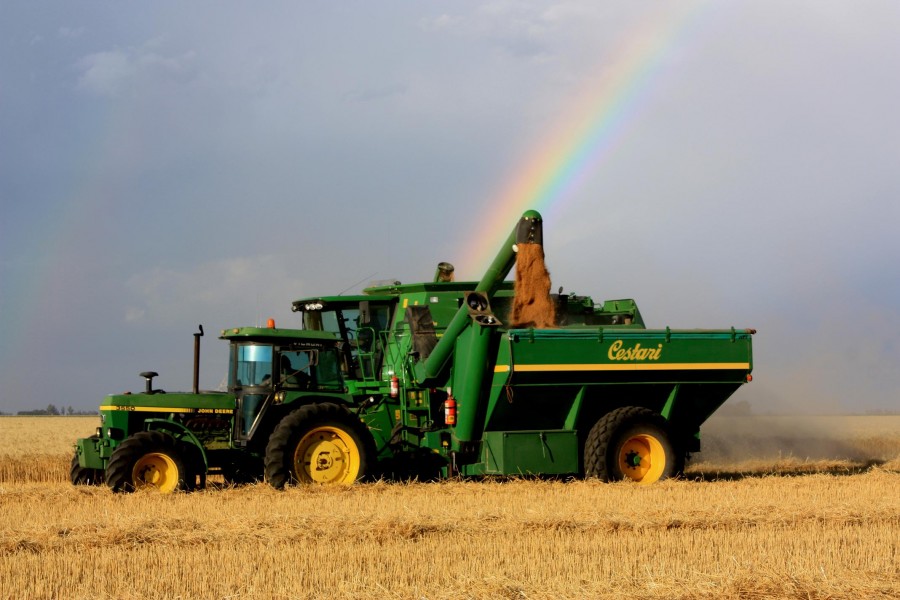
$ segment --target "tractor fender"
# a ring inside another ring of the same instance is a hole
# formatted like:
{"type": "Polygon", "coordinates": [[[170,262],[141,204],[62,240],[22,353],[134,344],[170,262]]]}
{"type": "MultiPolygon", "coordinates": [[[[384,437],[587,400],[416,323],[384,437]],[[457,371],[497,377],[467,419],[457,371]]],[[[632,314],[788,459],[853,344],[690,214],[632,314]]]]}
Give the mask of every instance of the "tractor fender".
{"type": "Polygon", "coordinates": [[[290,413],[304,406],[326,403],[336,404],[345,408],[353,414],[354,405],[352,397],[344,394],[319,394],[315,393],[287,399],[282,403],[272,405],[270,408],[273,409],[272,414],[278,420],[290,413]]]}
{"type": "Polygon", "coordinates": [[[345,408],[350,412],[355,414],[353,397],[345,394],[329,394],[313,393],[289,399],[282,403],[274,405],[270,408],[275,409],[272,414],[279,420],[288,414],[304,406],[326,403],[336,404],[345,408]]]}
{"type": "Polygon", "coordinates": [[[347,394],[335,393],[306,393],[292,398],[288,397],[279,406],[288,407],[291,411],[305,405],[325,403],[330,403],[342,405],[350,409],[353,405],[353,397],[347,394]]]}
{"type": "Polygon", "coordinates": [[[144,421],[144,429],[147,431],[162,431],[168,433],[177,440],[184,443],[188,443],[194,446],[199,454],[205,472],[209,468],[207,456],[203,446],[191,430],[183,425],[166,419],[151,418],[144,421]]]}

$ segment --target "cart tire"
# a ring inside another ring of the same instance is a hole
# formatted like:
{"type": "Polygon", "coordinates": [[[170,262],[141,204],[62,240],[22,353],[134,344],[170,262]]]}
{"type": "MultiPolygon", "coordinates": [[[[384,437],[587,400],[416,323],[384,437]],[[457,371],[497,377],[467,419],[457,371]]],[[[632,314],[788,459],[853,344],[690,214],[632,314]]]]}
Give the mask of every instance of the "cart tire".
{"type": "Polygon", "coordinates": [[[287,484],[350,484],[367,476],[375,454],[374,441],[362,422],[341,406],[331,403],[321,403],[301,407],[283,418],[270,437],[265,454],[265,472],[267,481],[277,489],[281,489],[287,484]]]}
{"type": "Polygon", "coordinates": [[[622,407],[614,410],[600,418],[591,429],[585,442],[584,455],[585,476],[598,478],[603,481],[631,480],[641,484],[648,484],[674,476],[683,468],[683,455],[673,445],[667,422],[657,412],[641,407],[622,407]]]}
{"type": "Polygon", "coordinates": [[[163,493],[168,493],[188,489],[192,477],[187,469],[183,450],[173,436],[160,431],[142,431],[134,434],[119,444],[113,452],[106,470],[106,483],[115,492],[129,492],[143,488],[154,488],[163,493]]]}

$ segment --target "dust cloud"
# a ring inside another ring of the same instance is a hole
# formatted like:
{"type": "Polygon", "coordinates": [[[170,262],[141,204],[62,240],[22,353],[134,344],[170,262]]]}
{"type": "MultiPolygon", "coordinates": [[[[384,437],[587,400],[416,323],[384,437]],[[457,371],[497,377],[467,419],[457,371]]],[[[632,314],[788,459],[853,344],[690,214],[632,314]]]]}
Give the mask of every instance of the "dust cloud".
{"type": "Polygon", "coordinates": [[[702,427],[702,451],[693,460],[719,464],[791,458],[802,460],[839,460],[877,464],[894,460],[900,457],[900,415],[838,416],[812,416],[808,415],[782,416],[724,416],[714,415],[702,427]]]}

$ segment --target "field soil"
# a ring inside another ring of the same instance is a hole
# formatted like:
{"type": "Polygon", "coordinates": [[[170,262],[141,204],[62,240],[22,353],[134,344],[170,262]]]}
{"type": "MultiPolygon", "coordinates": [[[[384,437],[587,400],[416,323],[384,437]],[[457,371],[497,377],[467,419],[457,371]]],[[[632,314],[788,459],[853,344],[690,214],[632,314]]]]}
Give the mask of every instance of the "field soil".
{"type": "MultiPolygon", "coordinates": [[[[644,486],[628,483],[604,484],[594,481],[497,480],[435,483],[374,483],[335,488],[301,487],[278,492],[264,484],[230,488],[217,483],[198,493],[165,495],[150,492],[116,495],[104,487],[72,486],[66,481],[73,439],[92,434],[97,418],[0,418],[0,598],[789,598],[900,598],[900,432],[885,421],[825,421],[803,439],[841,442],[820,447],[809,441],[794,449],[778,451],[760,440],[779,438],[772,423],[711,423],[704,436],[710,451],[697,456],[683,479],[644,486]]],[[[794,440],[798,426],[786,421],[784,431],[794,440]]]]}

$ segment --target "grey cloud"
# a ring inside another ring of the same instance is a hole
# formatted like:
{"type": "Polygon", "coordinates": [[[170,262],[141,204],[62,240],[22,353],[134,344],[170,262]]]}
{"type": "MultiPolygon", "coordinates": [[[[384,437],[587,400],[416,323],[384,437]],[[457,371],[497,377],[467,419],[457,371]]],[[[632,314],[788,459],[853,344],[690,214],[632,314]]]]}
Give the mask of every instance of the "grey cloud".
{"type": "Polygon", "coordinates": [[[114,95],[121,91],[133,77],[136,69],[131,59],[125,52],[118,50],[94,53],[84,57],[78,61],[77,66],[81,72],[78,82],[78,88],[99,95],[114,95]]]}
{"type": "Polygon", "coordinates": [[[0,103],[0,228],[3,332],[28,332],[29,351],[11,343],[0,365],[0,410],[33,408],[23,399],[79,392],[72,404],[92,408],[103,392],[141,383],[134,374],[149,366],[189,382],[189,361],[171,357],[173,344],[190,344],[197,321],[209,328],[250,324],[259,316],[290,317],[289,302],[299,296],[338,292],[369,276],[411,281],[430,277],[438,260],[454,261],[461,278],[480,278],[471,249],[487,229],[505,234],[512,225],[492,216],[510,182],[519,181],[529,158],[550,156],[548,143],[585,92],[620,59],[622,49],[657,22],[659,59],[613,117],[618,133],[570,194],[532,206],[544,211],[548,261],[555,285],[600,299],[634,296],[652,326],[758,328],[755,382],[740,393],[759,404],[778,405],[808,397],[840,404],[895,408],[898,382],[889,370],[900,356],[890,337],[900,312],[896,226],[900,213],[900,82],[900,17],[891,3],[867,0],[849,9],[838,3],[739,0],[726,3],[552,2],[280,3],[275,10],[233,3],[53,4],[54,11],[39,10],[36,3],[14,3],[0,30],[10,49],[0,59],[5,102],[0,103]],[[46,348],[88,345],[90,360],[61,350],[55,360],[73,379],[35,378],[30,371],[46,348]],[[57,265],[54,277],[41,280],[47,265],[57,265]],[[41,309],[30,306],[41,288],[41,309]]]}
{"type": "Polygon", "coordinates": [[[345,99],[355,102],[366,102],[376,100],[381,100],[392,97],[405,94],[409,89],[407,85],[403,84],[387,84],[382,86],[350,91],[345,94],[345,99]]]}
{"type": "Polygon", "coordinates": [[[193,319],[200,315],[217,315],[224,319],[231,318],[238,322],[250,322],[257,319],[259,310],[278,310],[283,314],[291,299],[298,295],[303,286],[302,280],[296,277],[290,268],[291,258],[283,255],[263,255],[214,260],[184,268],[155,266],[129,277],[125,285],[131,300],[124,308],[123,320],[127,322],[167,325],[193,319]],[[247,290],[260,290],[254,293],[247,290]]]}
{"type": "Polygon", "coordinates": [[[64,38],[72,39],[79,38],[84,35],[85,31],[86,31],[84,27],[73,27],[63,26],[58,29],[58,33],[59,37],[64,38]]]}
{"type": "Polygon", "coordinates": [[[85,56],[76,62],[76,67],[80,73],[77,84],[78,89],[102,96],[116,96],[125,91],[132,90],[138,86],[149,88],[169,82],[176,83],[184,83],[194,78],[197,72],[196,53],[191,51],[175,56],[167,56],[152,50],[153,44],[140,49],[124,50],[118,49],[93,53],[85,56]]]}

